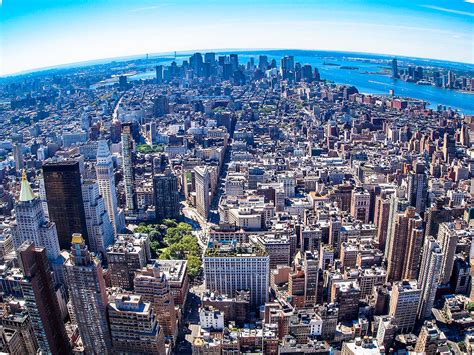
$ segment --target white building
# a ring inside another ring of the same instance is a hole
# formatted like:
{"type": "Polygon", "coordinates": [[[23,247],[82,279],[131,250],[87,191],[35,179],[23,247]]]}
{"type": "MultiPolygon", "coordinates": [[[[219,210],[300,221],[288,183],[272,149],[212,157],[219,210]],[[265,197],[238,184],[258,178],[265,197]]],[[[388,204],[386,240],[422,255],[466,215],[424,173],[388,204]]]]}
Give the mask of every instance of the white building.
{"type": "Polygon", "coordinates": [[[211,306],[206,306],[199,309],[199,316],[201,328],[208,330],[212,329],[213,330],[224,330],[224,313],[219,310],[215,309],[211,306]]]}
{"type": "Polygon", "coordinates": [[[96,174],[100,194],[103,198],[105,203],[105,208],[107,212],[114,231],[114,236],[121,231],[121,226],[119,226],[117,199],[115,184],[115,178],[114,174],[112,156],[105,140],[99,140],[97,151],[96,174]]]}
{"type": "Polygon", "coordinates": [[[221,242],[210,242],[204,257],[204,271],[206,288],[213,292],[217,292],[233,298],[238,290],[249,290],[250,294],[250,301],[253,306],[259,306],[267,302],[268,298],[269,277],[270,265],[270,258],[261,248],[255,245],[247,243],[238,243],[235,241],[225,243],[221,242]]]}
{"type": "Polygon", "coordinates": [[[105,209],[105,205],[104,200],[99,193],[99,188],[97,183],[90,181],[86,181],[83,185],[82,192],[87,230],[91,251],[98,253],[102,253],[105,257],[106,250],[108,246],[113,244],[114,240],[114,231],[107,212],[105,209]]]}
{"type": "Polygon", "coordinates": [[[432,310],[437,288],[439,284],[439,280],[443,257],[442,251],[437,241],[431,236],[425,243],[423,253],[423,258],[421,263],[420,272],[418,280],[418,286],[421,290],[421,297],[418,309],[418,317],[422,319],[430,316],[432,310]]]}
{"type": "Polygon", "coordinates": [[[25,173],[23,173],[19,200],[15,206],[16,221],[12,225],[13,242],[16,250],[24,241],[33,241],[36,247],[45,247],[49,259],[54,260],[59,256],[60,250],[57,232],[55,223],[47,220],[45,216],[41,200],[34,194],[28,181],[25,173]]]}

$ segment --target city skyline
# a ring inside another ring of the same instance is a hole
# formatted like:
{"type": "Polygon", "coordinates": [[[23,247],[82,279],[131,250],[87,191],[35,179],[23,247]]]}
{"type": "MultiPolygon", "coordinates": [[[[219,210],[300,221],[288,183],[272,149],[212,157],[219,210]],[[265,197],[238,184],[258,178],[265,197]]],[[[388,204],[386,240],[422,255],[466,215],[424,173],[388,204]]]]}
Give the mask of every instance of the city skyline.
{"type": "Polygon", "coordinates": [[[437,59],[474,64],[472,18],[474,14],[472,1],[434,1],[399,2],[395,5],[385,1],[363,0],[350,1],[343,5],[326,1],[308,2],[303,0],[290,3],[284,1],[270,2],[265,1],[258,4],[228,2],[224,4],[218,4],[212,1],[179,3],[141,0],[131,3],[107,1],[44,1],[39,4],[31,4],[23,0],[13,2],[6,0],[0,7],[0,26],[5,34],[2,44],[4,54],[0,60],[0,76],[36,69],[99,59],[209,48],[279,49],[292,48],[319,50],[358,52],[437,59]]]}

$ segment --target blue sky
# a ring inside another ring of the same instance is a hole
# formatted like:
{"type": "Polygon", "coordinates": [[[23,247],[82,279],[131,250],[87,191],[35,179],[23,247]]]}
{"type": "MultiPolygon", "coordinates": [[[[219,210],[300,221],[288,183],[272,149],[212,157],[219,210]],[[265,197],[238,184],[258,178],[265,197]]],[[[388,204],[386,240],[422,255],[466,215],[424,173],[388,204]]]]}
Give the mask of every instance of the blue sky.
{"type": "Polygon", "coordinates": [[[292,1],[272,0],[182,0],[178,1],[164,0],[56,0],[0,0],[0,76],[31,69],[95,59],[139,54],[210,48],[214,49],[239,48],[290,48],[353,51],[422,57],[474,63],[474,0],[401,0],[296,0],[292,1]]]}

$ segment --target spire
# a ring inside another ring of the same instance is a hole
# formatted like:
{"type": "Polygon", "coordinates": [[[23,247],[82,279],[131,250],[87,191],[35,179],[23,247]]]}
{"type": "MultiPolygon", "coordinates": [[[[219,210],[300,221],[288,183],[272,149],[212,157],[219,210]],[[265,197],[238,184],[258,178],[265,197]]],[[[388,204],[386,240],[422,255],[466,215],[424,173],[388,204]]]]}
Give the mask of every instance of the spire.
{"type": "Polygon", "coordinates": [[[26,202],[35,199],[35,195],[27,179],[26,172],[27,171],[23,170],[22,175],[21,187],[19,201],[22,202],[26,202]]]}

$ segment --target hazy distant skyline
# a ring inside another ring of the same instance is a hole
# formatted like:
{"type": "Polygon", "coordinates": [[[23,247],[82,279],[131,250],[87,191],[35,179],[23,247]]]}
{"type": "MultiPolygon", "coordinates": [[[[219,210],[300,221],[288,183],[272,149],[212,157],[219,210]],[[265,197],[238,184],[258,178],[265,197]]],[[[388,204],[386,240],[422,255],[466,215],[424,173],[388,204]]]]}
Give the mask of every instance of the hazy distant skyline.
{"type": "Polygon", "coordinates": [[[298,0],[294,1],[266,0],[257,2],[248,0],[230,1],[202,0],[162,1],[140,0],[129,1],[113,0],[68,0],[54,1],[0,0],[0,29],[1,35],[0,76],[27,70],[83,61],[142,54],[212,48],[243,48],[247,49],[276,48],[350,51],[429,58],[474,63],[474,0],[428,1],[424,0],[402,1],[374,0],[298,0]]]}

